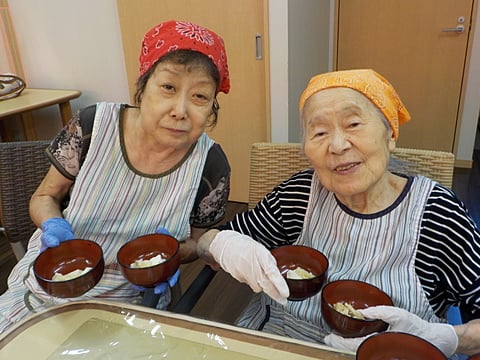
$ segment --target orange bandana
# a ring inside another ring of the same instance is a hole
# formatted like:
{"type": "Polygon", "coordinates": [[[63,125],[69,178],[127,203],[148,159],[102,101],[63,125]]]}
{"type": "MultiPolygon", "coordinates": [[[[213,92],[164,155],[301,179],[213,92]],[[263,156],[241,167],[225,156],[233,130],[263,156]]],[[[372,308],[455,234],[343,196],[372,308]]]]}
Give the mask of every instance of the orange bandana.
{"type": "Polygon", "coordinates": [[[384,115],[390,124],[395,138],[398,139],[399,130],[399,126],[411,119],[409,114],[392,85],[382,76],[370,69],[362,69],[358,70],[349,70],[325,73],[312,77],[306,88],[300,96],[299,105],[300,112],[302,112],[306,101],[313,95],[322,90],[330,88],[343,87],[349,88],[358,91],[368,98],[384,115]]]}

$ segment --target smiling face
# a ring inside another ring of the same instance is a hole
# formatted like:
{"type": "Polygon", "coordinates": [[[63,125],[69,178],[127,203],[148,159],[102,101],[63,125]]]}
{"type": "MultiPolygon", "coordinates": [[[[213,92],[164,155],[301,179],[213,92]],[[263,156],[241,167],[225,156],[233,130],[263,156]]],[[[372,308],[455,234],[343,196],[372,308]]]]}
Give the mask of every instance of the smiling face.
{"type": "Polygon", "coordinates": [[[176,64],[171,62],[163,62],[158,64],[148,81],[143,92],[140,107],[140,125],[147,138],[165,147],[171,147],[177,150],[186,149],[196,142],[206,128],[208,120],[212,113],[213,104],[215,97],[216,83],[206,70],[198,66],[176,64]]]}
{"type": "Polygon", "coordinates": [[[304,150],[323,186],[336,194],[340,201],[347,205],[359,198],[365,200],[383,192],[388,186],[389,173],[387,169],[390,153],[395,147],[392,131],[387,125],[380,112],[367,98],[357,91],[347,88],[331,88],[320,91],[309,98],[306,103],[302,113],[302,117],[304,136],[304,150]]]}

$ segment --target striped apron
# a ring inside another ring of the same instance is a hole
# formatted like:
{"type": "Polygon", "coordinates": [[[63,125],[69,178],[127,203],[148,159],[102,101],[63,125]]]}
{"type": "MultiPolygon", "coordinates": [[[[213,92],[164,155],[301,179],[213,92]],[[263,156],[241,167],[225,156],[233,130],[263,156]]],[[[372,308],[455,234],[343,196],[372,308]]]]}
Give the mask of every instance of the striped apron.
{"type": "MultiPolygon", "coordinates": [[[[364,216],[346,212],[339,206],[333,194],[321,186],[314,175],[302,233],[295,244],[308,246],[318,249],[329,258],[327,281],[342,279],[353,279],[365,281],[378,287],[390,295],[395,306],[403,308],[429,321],[442,322],[435,314],[427,299],[415,270],[415,259],[423,212],[428,197],[434,185],[433,181],[421,176],[415,177],[411,189],[400,203],[379,214],[364,216]]],[[[320,302],[320,293],[303,301],[289,301],[287,306],[283,307],[262,293],[256,295],[238,321],[240,326],[256,329],[263,325],[263,331],[313,342],[323,342],[323,338],[329,333],[329,328],[321,317],[320,302]]]]}
{"type": "Polygon", "coordinates": [[[119,121],[120,104],[110,103],[98,103],[89,151],[75,181],[68,208],[64,212],[64,217],[72,226],[76,238],[90,239],[100,244],[104,252],[105,270],[103,277],[95,287],[80,297],[73,299],[60,299],[49,296],[38,285],[29,266],[39,253],[41,229],[35,232],[29,242],[27,253],[15,267],[9,279],[9,289],[0,298],[0,331],[29,314],[23,299],[27,287],[35,296],[30,298],[33,307],[57,304],[75,300],[83,300],[96,298],[126,302],[140,302],[139,292],[134,290],[122,275],[116,260],[116,254],[120,247],[130,240],[141,235],[152,233],[161,226],[169,230],[172,235],[178,239],[186,239],[190,234],[190,216],[209,149],[214,143],[205,133],[201,136],[192,152],[178,168],[162,176],[144,176],[135,171],[127,164],[120,140],[119,121]],[[28,278],[23,279],[28,272],[28,278]]]}

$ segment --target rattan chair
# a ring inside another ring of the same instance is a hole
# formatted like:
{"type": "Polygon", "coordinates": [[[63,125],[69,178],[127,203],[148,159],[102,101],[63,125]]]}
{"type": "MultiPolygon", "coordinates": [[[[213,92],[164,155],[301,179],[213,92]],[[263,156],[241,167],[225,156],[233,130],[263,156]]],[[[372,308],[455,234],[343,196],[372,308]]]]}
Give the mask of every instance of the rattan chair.
{"type": "Polygon", "coordinates": [[[20,142],[0,142],[0,193],[2,230],[10,243],[15,256],[19,260],[25,253],[25,248],[28,241],[36,227],[31,220],[29,213],[29,201],[31,196],[45,175],[49,167],[49,162],[45,153],[45,149],[51,141],[24,141],[20,142]]]}
{"type": "MultiPolygon", "coordinates": [[[[248,202],[249,209],[251,209],[269,192],[277,185],[297,172],[310,167],[310,164],[303,154],[300,143],[254,143],[251,148],[250,171],[249,197],[248,202]]],[[[390,170],[404,173],[410,175],[417,174],[421,174],[431,178],[437,181],[444,186],[451,188],[453,180],[454,163],[455,159],[454,154],[447,152],[416,149],[398,148],[393,153],[393,158],[398,160],[392,162],[390,170]]]]}

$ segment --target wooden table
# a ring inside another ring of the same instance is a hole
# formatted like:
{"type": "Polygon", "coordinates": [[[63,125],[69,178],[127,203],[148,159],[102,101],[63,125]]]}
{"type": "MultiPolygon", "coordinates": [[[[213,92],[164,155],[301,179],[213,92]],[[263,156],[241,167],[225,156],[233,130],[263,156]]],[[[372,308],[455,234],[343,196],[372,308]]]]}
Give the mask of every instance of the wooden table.
{"type": "Polygon", "coordinates": [[[354,354],[347,354],[325,346],[240,328],[228,325],[135,305],[96,301],[79,301],[51,307],[26,319],[0,335],[0,359],[65,359],[67,354],[82,354],[82,359],[118,358],[123,359],[143,358],[166,359],[249,360],[274,359],[305,360],[321,359],[326,360],[354,360],[354,354]]]}
{"type": "Polygon", "coordinates": [[[26,88],[20,95],[14,98],[0,101],[0,119],[17,115],[21,116],[25,137],[26,140],[37,140],[32,111],[51,106],[58,105],[63,125],[68,122],[72,115],[70,100],[77,98],[82,94],[77,90],[38,89],[26,88]]]}

